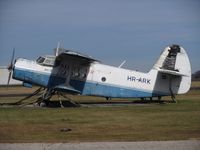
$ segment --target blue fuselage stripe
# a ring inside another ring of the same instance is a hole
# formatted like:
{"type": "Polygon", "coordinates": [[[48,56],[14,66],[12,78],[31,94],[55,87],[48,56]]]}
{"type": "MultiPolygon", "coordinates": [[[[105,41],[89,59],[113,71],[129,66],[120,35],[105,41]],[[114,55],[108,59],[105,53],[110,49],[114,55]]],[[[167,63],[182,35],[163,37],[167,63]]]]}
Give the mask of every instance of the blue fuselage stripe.
{"type": "MultiPolygon", "coordinates": [[[[159,93],[154,93],[150,91],[141,91],[137,89],[127,88],[123,87],[119,87],[112,85],[104,84],[95,82],[87,81],[82,81],[75,79],[71,79],[70,81],[70,85],[75,89],[81,92],[82,95],[91,95],[107,97],[116,97],[120,98],[121,97],[125,98],[138,97],[149,97],[156,96],[165,95],[167,94],[159,93]]],[[[52,88],[58,85],[63,84],[64,84],[66,79],[64,77],[60,77],[55,75],[46,74],[38,72],[31,72],[28,70],[23,70],[15,68],[14,70],[13,77],[14,78],[19,80],[24,81],[28,83],[31,83],[49,88],[52,88]]]]}
{"type": "Polygon", "coordinates": [[[75,89],[82,91],[82,94],[85,95],[92,95],[108,97],[127,97],[151,97],[152,95],[152,93],[150,92],[138,91],[140,90],[124,88],[110,85],[100,83],[86,82],[78,80],[71,80],[70,83],[75,89]]]}
{"type": "Polygon", "coordinates": [[[46,74],[38,72],[32,72],[28,70],[24,70],[15,68],[13,72],[13,78],[19,80],[38,85],[50,88],[51,87],[53,87],[57,85],[62,84],[64,83],[66,79],[64,77],[54,76],[56,75],[51,75],[46,73],[46,74]]]}

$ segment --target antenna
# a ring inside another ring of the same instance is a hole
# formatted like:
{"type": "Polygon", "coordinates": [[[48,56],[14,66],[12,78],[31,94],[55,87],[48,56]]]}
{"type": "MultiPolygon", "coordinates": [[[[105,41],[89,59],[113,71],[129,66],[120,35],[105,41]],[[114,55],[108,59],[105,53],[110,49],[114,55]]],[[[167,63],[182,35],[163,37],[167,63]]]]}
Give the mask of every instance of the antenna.
{"type": "Polygon", "coordinates": [[[126,63],[126,60],[125,60],[117,67],[120,68],[126,63]]]}

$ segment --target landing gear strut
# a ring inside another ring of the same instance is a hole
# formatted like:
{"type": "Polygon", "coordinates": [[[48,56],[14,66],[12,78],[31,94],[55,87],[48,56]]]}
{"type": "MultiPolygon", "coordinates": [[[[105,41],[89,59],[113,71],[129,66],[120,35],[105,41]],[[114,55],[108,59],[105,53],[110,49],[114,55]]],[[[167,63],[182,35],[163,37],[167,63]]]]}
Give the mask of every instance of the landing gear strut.
{"type": "Polygon", "coordinates": [[[169,76],[169,89],[171,97],[173,103],[177,103],[175,96],[172,89],[172,76],[169,76]]]}
{"type": "Polygon", "coordinates": [[[111,100],[111,97],[106,97],[106,100],[111,100]]]}
{"type": "Polygon", "coordinates": [[[49,105],[49,102],[52,96],[55,92],[51,90],[47,89],[42,95],[41,98],[40,96],[36,102],[36,104],[40,106],[41,107],[45,107],[49,105]]]}
{"type": "Polygon", "coordinates": [[[141,101],[147,101],[145,100],[153,101],[153,97],[143,97],[139,99],[143,100],[141,101]]]}

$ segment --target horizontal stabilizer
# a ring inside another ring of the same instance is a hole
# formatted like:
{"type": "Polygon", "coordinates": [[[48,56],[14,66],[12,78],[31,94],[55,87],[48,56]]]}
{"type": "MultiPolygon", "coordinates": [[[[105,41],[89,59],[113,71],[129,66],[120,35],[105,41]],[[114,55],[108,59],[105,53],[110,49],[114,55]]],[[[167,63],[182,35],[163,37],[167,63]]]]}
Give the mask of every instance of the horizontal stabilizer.
{"type": "Polygon", "coordinates": [[[69,86],[63,85],[59,85],[55,87],[54,90],[62,92],[70,93],[77,94],[81,93],[81,92],[68,85],[69,86]]]}
{"type": "Polygon", "coordinates": [[[158,69],[159,72],[171,75],[180,76],[188,76],[188,75],[180,73],[181,72],[171,70],[163,69],[158,69]]]}

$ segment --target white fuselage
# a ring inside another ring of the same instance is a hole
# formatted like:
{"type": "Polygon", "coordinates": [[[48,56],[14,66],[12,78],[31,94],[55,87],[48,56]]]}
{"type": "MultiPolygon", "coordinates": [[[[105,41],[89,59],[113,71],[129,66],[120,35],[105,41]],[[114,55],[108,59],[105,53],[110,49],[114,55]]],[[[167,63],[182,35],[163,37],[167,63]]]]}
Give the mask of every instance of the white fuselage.
{"type": "Polygon", "coordinates": [[[91,65],[89,75],[88,73],[87,81],[96,83],[108,85],[118,87],[132,89],[136,89],[141,91],[145,91],[152,92],[154,87],[156,77],[155,79],[156,74],[157,76],[157,71],[155,70],[148,73],[144,73],[132,70],[129,70],[112,66],[102,64],[98,63],[95,63],[91,65]],[[105,78],[105,81],[103,81],[103,78],[105,78]]]}
{"type": "MultiPolygon", "coordinates": [[[[186,93],[189,89],[191,84],[191,69],[189,59],[186,52],[183,48],[175,45],[164,49],[155,65],[148,73],[144,73],[137,71],[120,68],[103,64],[99,62],[89,58],[76,53],[71,53],[67,52],[62,54],[55,59],[54,57],[45,57],[51,60],[56,60],[54,65],[48,65],[48,59],[45,59],[44,64],[40,64],[40,61],[33,61],[21,58],[17,59],[14,68],[13,74],[13,78],[20,80],[26,83],[34,84],[42,86],[48,89],[57,89],[69,91],[78,91],[77,93],[84,95],[92,95],[106,97],[142,97],[157,97],[169,95],[180,94],[186,93]],[[93,60],[89,63],[88,60],[93,60]]],[[[38,60],[43,60],[42,58],[38,60]]]]}
{"type": "Polygon", "coordinates": [[[80,91],[84,95],[92,95],[110,97],[145,97],[158,96],[162,94],[166,95],[169,93],[168,88],[166,91],[166,87],[161,85],[160,89],[155,89],[156,75],[157,77],[158,71],[156,70],[151,70],[150,72],[146,73],[130,70],[125,69],[112,66],[106,65],[96,62],[90,64],[89,68],[83,67],[81,69],[70,64],[71,68],[65,67],[67,63],[63,63],[63,64],[55,68],[47,66],[43,66],[38,64],[34,61],[19,58],[16,62],[15,65],[14,78],[30,83],[43,86],[49,88],[51,88],[59,84],[72,85],[76,89],[80,91]],[[85,78],[80,74],[86,74],[85,78]],[[80,76],[73,76],[77,74],[80,76]],[[53,80],[49,79],[53,77],[53,80]]]}

